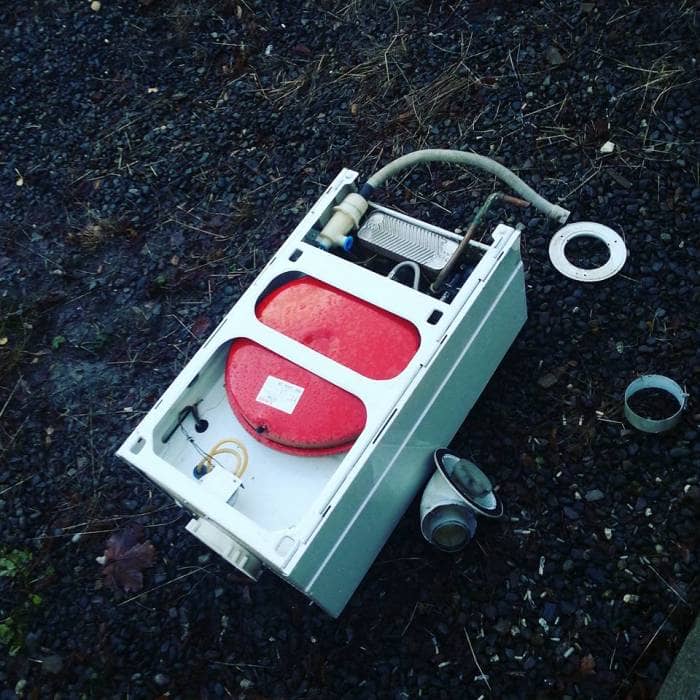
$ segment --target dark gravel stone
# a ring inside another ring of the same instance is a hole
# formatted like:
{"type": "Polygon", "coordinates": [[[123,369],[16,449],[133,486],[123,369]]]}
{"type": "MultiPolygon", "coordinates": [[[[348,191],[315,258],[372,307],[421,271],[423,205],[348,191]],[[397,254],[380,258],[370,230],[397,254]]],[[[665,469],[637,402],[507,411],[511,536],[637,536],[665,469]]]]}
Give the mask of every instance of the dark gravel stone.
{"type": "Polygon", "coordinates": [[[42,670],[48,673],[54,674],[58,674],[62,671],[64,664],[62,657],[56,654],[47,656],[42,659],[42,670]]]}
{"type": "Polygon", "coordinates": [[[553,622],[556,616],[557,610],[557,604],[550,602],[544,604],[542,615],[547,622],[553,622]]]}
{"type": "Polygon", "coordinates": [[[669,451],[669,455],[674,459],[678,459],[690,456],[691,452],[687,447],[674,447],[669,451]]]}

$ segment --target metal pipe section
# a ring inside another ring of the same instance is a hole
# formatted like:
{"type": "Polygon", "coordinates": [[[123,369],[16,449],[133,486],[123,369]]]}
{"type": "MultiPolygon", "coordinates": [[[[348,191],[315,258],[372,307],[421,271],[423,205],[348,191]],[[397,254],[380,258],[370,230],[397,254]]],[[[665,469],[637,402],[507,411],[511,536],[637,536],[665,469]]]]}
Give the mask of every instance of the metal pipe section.
{"type": "Polygon", "coordinates": [[[412,286],[414,290],[419,290],[420,274],[420,268],[416,262],[406,260],[398,263],[386,276],[390,279],[394,279],[399,270],[405,268],[410,268],[413,272],[414,277],[412,286]]]}
{"type": "Polygon", "coordinates": [[[561,223],[565,223],[571,212],[550,202],[536,192],[509,169],[490,158],[467,152],[448,149],[424,149],[407,154],[387,164],[367,180],[366,186],[372,189],[382,186],[389,178],[408,168],[427,162],[442,162],[468,166],[488,172],[501,180],[536,208],[548,217],[556,220],[561,223]]]}
{"type": "Polygon", "coordinates": [[[500,192],[493,192],[486,200],[477,212],[470,224],[461,241],[451,257],[430,286],[430,290],[434,293],[438,293],[444,283],[467,249],[470,241],[477,227],[488,212],[495,201],[502,201],[523,208],[527,207],[531,204],[527,201],[510,196],[500,192]]]}

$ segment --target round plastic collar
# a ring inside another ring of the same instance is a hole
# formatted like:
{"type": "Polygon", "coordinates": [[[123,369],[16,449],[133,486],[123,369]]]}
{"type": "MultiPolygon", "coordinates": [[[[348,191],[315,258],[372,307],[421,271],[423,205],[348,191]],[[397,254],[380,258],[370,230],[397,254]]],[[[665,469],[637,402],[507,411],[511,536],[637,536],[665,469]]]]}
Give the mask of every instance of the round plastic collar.
{"type": "Polygon", "coordinates": [[[552,237],[549,247],[549,257],[554,267],[562,274],[568,278],[583,282],[595,282],[607,279],[616,274],[624,265],[627,255],[627,251],[623,240],[615,231],[601,224],[590,222],[577,222],[563,227],[552,237]],[[609,250],[609,258],[605,264],[600,267],[592,269],[586,269],[575,266],[566,258],[565,247],[571,240],[579,237],[588,237],[597,239],[605,243],[609,250]]]}

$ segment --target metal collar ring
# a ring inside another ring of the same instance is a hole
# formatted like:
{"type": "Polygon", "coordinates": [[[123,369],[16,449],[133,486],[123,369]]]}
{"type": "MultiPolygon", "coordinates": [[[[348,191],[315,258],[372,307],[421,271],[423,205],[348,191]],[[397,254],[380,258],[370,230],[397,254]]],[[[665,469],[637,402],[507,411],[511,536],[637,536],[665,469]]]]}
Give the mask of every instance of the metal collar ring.
{"type": "Polygon", "coordinates": [[[674,381],[662,375],[646,375],[638,378],[629,384],[624,394],[624,409],[625,417],[632,426],[644,432],[653,433],[660,433],[668,430],[675,426],[679,421],[687,403],[688,394],[674,381]],[[629,401],[634,394],[645,389],[660,389],[673,396],[678,401],[678,410],[669,417],[662,419],[653,419],[641,416],[634,412],[629,405],[629,401]]]}

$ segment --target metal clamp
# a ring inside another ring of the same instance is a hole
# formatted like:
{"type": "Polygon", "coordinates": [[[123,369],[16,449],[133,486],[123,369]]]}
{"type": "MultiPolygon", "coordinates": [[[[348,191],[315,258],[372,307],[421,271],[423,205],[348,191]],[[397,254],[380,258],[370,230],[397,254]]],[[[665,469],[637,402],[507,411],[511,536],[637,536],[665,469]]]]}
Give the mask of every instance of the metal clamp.
{"type": "Polygon", "coordinates": [[[653,433],[661,433],[674,427],[680,420],[682,412],[686,409],[688,395],[679,384],[669,378],[662,375],[646,375],[638,378],[629,384],[624,394],[624,414],[629,423],[634,427],[644,432],[653,433]],[[653,419],[641,416],[634,412],[629,405],[629,401],[633,395],[644,389],[660,389],[671,395],[677,400],[679,407],[675,413],[665,419],[653,419]]]}

